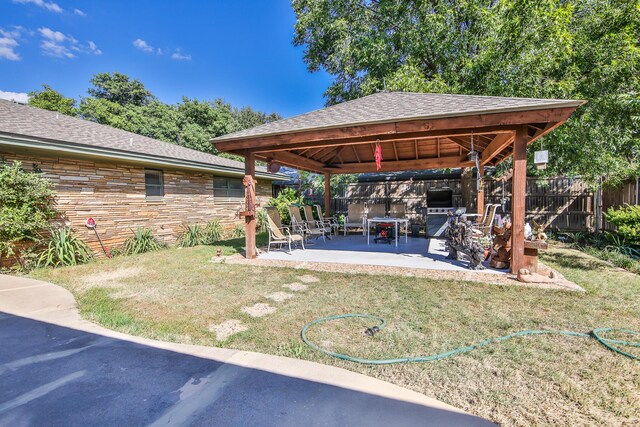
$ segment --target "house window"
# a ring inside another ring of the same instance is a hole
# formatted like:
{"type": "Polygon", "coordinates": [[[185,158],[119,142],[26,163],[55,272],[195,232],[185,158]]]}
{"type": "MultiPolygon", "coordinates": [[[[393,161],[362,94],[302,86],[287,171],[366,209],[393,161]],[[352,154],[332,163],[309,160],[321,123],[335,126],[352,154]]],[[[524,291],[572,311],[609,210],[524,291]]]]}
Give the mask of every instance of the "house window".
{"type": "Polygon", "coordinates": [[[244,186],[242,180],[237,178],[214,177],[214,199],[225,201],[237,201],[244,198],[245,194],[244,186]]]}
{"type": "Polygon", "coordinates": [[[163,171],[159,170],[145,169],[145,183],[146,197],[149,199],[161,199],[164,195],[164,190],[163,171]]]}

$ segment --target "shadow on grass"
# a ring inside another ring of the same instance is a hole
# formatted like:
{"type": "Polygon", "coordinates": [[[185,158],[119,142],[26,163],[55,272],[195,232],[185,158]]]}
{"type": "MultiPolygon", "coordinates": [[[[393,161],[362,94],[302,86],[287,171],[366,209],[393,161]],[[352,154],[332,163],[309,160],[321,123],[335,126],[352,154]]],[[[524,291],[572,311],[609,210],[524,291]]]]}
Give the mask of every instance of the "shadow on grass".
{"type": "MultiPolygon", "coordinates": [[[[238,238],[230,239],[219,241],[210,246],[221,247],[223,255],[231,255],[239,253],[244,253],[245,249],[245,237],[243,236],[238,238]]],[[[256,246],[261,247],[267,245],[268,241],[268,237],[267,233],[257,233],[256,238],[256,246]]]]}
{"type": "Polygon", "coordinates": [[[542,260],[548,262],[552,263],[560,267],[566,268],[577,269],[602,270],[609,266],[608,263],[602,260],[596,259],[586,256],[579,256],[579,255],[556,252],[548,253],[549,252],[542,254],[542,260]]]}

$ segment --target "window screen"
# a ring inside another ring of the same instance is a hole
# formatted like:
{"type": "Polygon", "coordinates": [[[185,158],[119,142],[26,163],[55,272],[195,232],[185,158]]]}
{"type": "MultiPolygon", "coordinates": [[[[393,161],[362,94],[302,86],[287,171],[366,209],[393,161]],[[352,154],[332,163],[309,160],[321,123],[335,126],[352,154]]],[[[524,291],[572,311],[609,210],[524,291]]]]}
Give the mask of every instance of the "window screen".
{"type": "Polygon", "coordinates": [[[241,179],[221,177],[214,177],[214,198],[224,201],[236,201],[244,198],[245,194],[244,186],[241,179]]]}
{"type": "Polygon", "coordinates": [[[151,170],[147,169],[145,172],[145,183],[146,197],[160,198],[164,196],[163,173],[161,170],[151,170]]]}

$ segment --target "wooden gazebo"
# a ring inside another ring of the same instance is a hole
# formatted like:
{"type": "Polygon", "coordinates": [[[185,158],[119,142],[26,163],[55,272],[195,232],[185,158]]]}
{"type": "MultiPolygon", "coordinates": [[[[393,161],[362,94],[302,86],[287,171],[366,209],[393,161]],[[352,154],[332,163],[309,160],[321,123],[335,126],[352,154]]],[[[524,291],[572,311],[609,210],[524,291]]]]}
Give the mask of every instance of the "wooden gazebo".
{"type": "MultiPolygon", "coordinates": [[[[468,156],[472,150],[479,153],[478,172],[481,177],[485,166],[498,164],[513,155],[512,244],[512,271],[517,272],[524,264],[524,237],[527,145],[558,127],[585,101],[577,100],[541,99],[395,92],[383,92],[212,139],[218,150],[244,156],[247,191],[246,230],[246,258],[255,258],[255,220],[253,205],[254,196],[255,160],[259,159],[325,175],[325,209],[329,210],[330,204],[329,178],[333,174],[363,173],[376,171],[376,147],[382,155],[381,171],[393,171],[472,167],[477,166],[468,156]]],[[[482,212],[483,194],[478,193],[478,211],[482,212]]]]}

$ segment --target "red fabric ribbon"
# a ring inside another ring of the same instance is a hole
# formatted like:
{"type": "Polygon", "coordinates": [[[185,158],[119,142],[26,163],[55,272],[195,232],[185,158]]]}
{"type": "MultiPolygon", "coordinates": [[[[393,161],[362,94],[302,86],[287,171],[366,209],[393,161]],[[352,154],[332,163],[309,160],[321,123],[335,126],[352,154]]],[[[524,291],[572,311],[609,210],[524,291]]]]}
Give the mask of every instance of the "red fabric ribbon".
{"type": "Polygon", "coordinates": [[[382,154],[382,150],[380,144],[376,144],[374,155],[376,163],[377,170],[379,171],[381,168],[381,162],[383,159],[382,154]]]}

